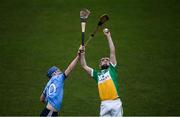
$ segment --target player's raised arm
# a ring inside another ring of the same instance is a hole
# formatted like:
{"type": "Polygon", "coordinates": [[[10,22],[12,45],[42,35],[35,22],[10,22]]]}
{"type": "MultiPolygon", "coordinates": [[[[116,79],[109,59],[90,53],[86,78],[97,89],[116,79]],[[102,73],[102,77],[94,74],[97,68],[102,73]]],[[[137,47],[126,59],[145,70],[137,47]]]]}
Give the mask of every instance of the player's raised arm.
{"type": "Polygon", "coordinates": [[[90,75],[91,75],[92,71],[92,67],[91,69],[88,65],[87,67],[85,56],[85,46],[81,46],[79,49],[80,53],[80,61],[81,65],[86,72],[90,75]]]}
{"type": "Polygon", "coordinates": [[[65,71],[66,72],[64,72],[66,76],[68,76],[70,72],[74,69],[78,61],[79,57],[79,55],[77,55],[74,59],[69,65],[65,71]]]}
{"type": "Polygon", "coordinates": [[[108,41],[110,52],[110,62],[115,65],[117,64],[115,51],[115,47],[113,42],[112,39],[110,31],[106,28],[103,30],[105,37],[106,35],[106,37],[108,41]]]}

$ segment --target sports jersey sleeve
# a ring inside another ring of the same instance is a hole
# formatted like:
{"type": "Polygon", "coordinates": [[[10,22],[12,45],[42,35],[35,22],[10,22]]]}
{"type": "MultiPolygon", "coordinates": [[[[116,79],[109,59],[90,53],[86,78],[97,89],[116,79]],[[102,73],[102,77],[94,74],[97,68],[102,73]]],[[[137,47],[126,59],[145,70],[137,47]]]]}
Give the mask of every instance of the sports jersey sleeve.
{"type": "Polygon", "coordinates": [[[46,89],[45,87],[42,93],[44,94],[45,97],[46,95],[46,89]]]}
{"type": "Polygon", "coordinates": [[[64,81],[67,77],[65,73],[63,73],[63,79],[64,81]]]}
{"type": "Polygon", "coordinates": [[[116,70],[117,68],[117,64],[114,64],[110,63],[110,69],[116,70]]]}
{"type": "Polygon", "coordinates": [[[65,82],[63,81],[68,77],[64,74],[66,73],[60,73],[62,74],[58,75],[58,78],[54,81],[59,81],[57,83],[61,82],[65,82]]]}
{"type": "Polygon", "coordinates": [[[98,72],[96,70],[92,69],[91,72],[91,77],[97,81],[98,79],[98,72]]]}
{"type": "Polygon", "coordinates": [[[46,97],[47,95],[47,90],[50,83],[49,81],[44,88],[43,93],[46,97]]]}
{"type": "Polygon", "coordinates": [[[110,62],[110,65],[115,68],[116,68],[117,64],[114,64],[110,62]]]}
{"type": "Polygon", "coordinates": [[[47,94],[48,96],[47,91],[48,84],[47,84],[44,89],[43,92],[42,92],[45,97],[45,100],[44,100],[47,104],[47,94]]]}

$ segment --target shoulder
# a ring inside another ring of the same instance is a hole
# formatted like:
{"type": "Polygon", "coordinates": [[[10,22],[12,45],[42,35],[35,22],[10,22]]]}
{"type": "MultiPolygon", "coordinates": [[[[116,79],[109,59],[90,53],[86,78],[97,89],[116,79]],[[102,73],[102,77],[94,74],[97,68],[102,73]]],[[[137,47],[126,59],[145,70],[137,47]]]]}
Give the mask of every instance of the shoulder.
{"type": "Polygon", "coordinates": [[[91,69],[91,76],[93,76],[99,74],[99,71],[94,69],[91,69]]]}
{"type": "Polygon", "coordinates": [[[92,69],[91,72],[91,77],[97,81],[98,81],[98,76],[99,72],[94,69],[92,69]]]}
{"type": "Polygon", "coordinates": [[[115,68],[117,65],[118,64],[112,64],[114,63],[110,62],[110,66],[115,68]]]}
{"type": "Polygon", "coordinates": [[[117,64],[114,64],[110,63],[109,70],[112,71],[117,71],[117,64]]]}
{"type": "Polygon", "coordinates": [[[58,77],[56,78],[59,82],[59,80],[64,80],[68,77],[64,74],[66,73],[62,73],[56,76],[58,77]]]}

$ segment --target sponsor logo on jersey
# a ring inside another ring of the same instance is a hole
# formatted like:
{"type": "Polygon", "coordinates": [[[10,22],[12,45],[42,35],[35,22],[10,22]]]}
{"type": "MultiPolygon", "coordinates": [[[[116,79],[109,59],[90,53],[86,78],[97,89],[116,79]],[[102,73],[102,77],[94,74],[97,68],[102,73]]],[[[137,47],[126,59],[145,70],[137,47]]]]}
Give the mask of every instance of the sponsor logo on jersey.
{"type": "Polygon", "coordinates": [[[111,79],[110,76],[109,70],[108,72],[107,72],[104,74],[100,74],[98,75],[99,79],[98,83],[100,84],[101,83],[105,82],[107,80],[111,79]]]}
{"type": "Polygon", "coordinates": [[[51,84],[49,88],[48,94],[50,95],[56,92],[56,88],[55,84],[51,84]]]}

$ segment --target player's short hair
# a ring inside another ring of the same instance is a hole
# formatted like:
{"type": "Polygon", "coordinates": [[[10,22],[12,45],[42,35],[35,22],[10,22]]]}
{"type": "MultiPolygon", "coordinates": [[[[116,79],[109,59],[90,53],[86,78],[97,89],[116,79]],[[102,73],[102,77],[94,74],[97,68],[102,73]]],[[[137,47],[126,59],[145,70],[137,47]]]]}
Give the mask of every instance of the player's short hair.
{"type": "Polygon", "coordinates": [[[101,62],[104,60],[110,61],[110,58],[108,57],[104,57],[100,59],[100,63],[101,62]]]}
{"type": "Polygon", "coordinates": [[[50,78],[52,77],[52,74],[58,70],[59,70],[59,68],[55,66],[53,66],[50,68],[49,69],[47,72],[47,77],[50,78]]]}

